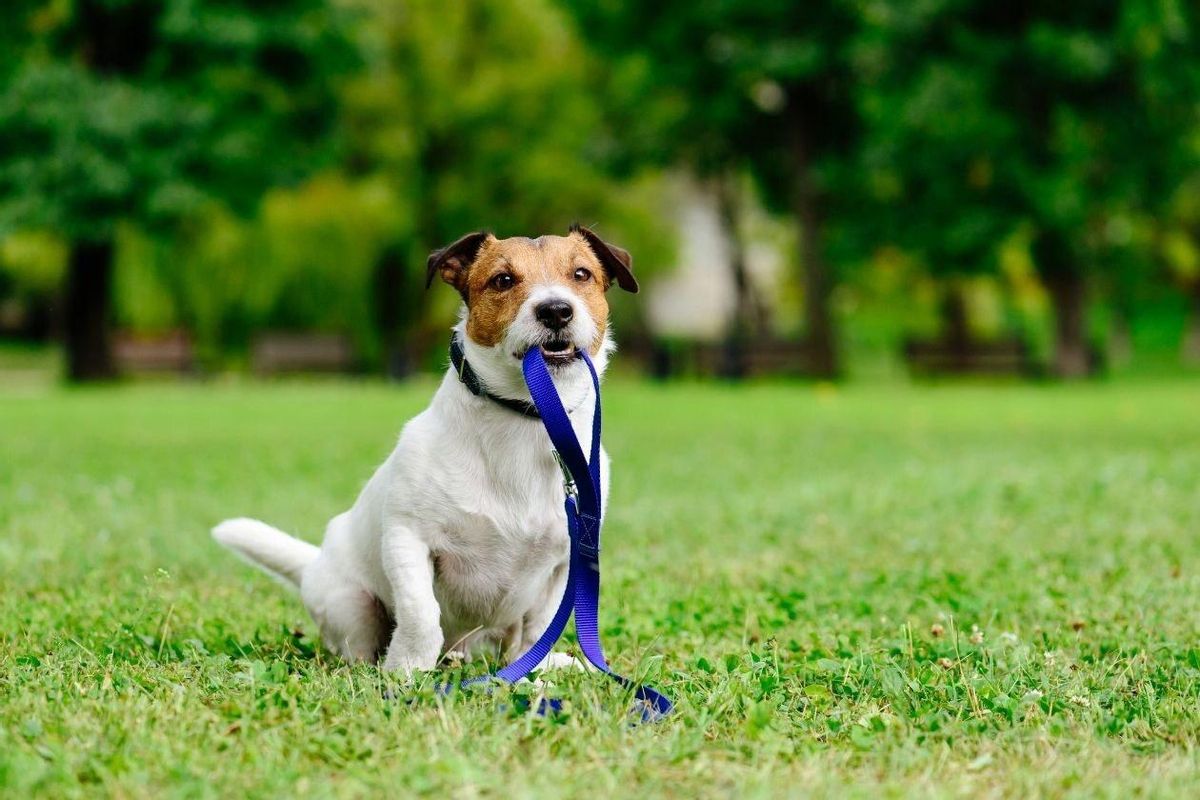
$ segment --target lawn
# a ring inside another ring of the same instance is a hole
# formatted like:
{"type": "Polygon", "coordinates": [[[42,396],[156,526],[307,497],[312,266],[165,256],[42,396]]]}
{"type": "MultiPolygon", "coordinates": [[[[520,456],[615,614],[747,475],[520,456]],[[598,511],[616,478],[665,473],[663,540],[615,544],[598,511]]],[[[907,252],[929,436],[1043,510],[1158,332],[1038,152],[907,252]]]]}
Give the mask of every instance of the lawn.
{"type": "Polygon", "coordinates": [[[1196,796],[1200,763],[1200,382],[1178,382],[1066,387],[759,387],[612,385],[606,396],[606,442],[614,460],[614,487],[606,533],[602,634],[618,669],[645,674],[678,701],[677,713],[657,726],[629,727],[624,696],[597,675],[559,678],[551,691],[569,702],[563,716],[544,718],[518,712],[518,698],[465,693],[439,699],[427,686],[409,690],[370,667],[349,668],[321,651],[298,599],[214,545],[207,528],[228,515],[251,514],[312,539],[345,507],[433,387],[428,381],[397,389],[371,384],[140,386],[83,391],[32,386],[0,393],[0,795],[342,796],[425,792],[455,796],[1028,796],[1196,796]]]}

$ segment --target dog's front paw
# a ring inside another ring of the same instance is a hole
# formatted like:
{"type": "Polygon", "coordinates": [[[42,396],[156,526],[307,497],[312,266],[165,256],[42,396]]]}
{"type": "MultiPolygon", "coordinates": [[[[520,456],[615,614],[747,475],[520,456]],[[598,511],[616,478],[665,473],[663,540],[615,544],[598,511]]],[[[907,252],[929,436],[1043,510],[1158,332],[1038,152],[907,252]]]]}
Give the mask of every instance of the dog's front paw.
{"type": "Polygon", "coordinates": [[[436,658],[431,659],[412,657],[399,654],[394,654],[390,649],[382,665],[385,671],[399,672],[407,676],[411,677],[418,672],[435,670],[437,664],[436,658]]]}
{"type": "Polygon", "coordinates": [[[585,670],[586,668],[585,664],[578,659],[568,653],[552,652],[544,659],[539,664],[535,669],[538,671],[564,669],[585,670]]]}
{"type": "Polygon", "coordinates": [[[451,649],[442,654],[439,660],[440,666],[453,667],[458,667],[468,660],[468,653],[463,649],[451,649]]]}
{"type": "Polygon", "coordinates": [[[440,629],[421,635],[403,634],[398,628],[393,635],[382,666],[384,670],[401,672],[409,676],[418,671],[428,671],[436,668],[442,645],[442,637],[440,629]]]}
{"type": "Polygon", "coordinates": [[[411,674],[415,672],[426,672],[431,669],[436,669],[438,665],[437,651],[432,655],[409,654],[411,652],[397,652],[395,646],[388,649],[388,654],[383,661],[383,668],[392,672],[401,672],[411,674]]]}

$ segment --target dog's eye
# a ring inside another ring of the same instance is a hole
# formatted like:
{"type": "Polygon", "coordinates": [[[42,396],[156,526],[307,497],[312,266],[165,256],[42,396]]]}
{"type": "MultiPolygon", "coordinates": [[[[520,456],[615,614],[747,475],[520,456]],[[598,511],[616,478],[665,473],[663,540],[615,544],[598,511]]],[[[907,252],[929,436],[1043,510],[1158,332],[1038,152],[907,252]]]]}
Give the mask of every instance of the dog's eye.
{"type": "Polygon", "coordinates": [[[575,270],[574,275],[574,279],[579,282],[586,282],[592,278],[592,274],[587,268],[580,267],[575,270]]]}
{"type": "Polygon", "coordinates": [[[504,291],[511,288],[515,284],[515,280],[514,276],[508,273],[501,273],[491,278],[490,285],[498,291],[504,291]]]}

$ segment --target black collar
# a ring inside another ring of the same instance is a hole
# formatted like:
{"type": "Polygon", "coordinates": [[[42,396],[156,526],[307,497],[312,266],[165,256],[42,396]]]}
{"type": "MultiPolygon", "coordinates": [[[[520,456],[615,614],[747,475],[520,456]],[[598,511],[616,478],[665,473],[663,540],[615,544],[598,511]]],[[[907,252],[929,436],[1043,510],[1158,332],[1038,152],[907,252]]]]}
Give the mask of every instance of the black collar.
{"type": "Polygon", "coordinates": [[[455,371],[463,385],[474,395],[488,399],[501,406],[529,418],[540,419],[540,414],[531,402],[498,396],[489,392],[483,385],[466,360],[464,350],[458,339],[457,334],[452,334],[449,349],[451,361],[455,371]]]}

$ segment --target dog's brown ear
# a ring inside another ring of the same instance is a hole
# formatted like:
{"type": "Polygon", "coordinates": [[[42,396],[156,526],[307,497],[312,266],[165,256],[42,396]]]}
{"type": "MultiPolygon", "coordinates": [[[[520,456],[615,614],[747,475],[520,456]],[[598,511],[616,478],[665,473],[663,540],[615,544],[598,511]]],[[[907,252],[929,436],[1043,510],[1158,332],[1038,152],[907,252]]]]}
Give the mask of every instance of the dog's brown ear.
{"type": "Polygon", "coordinates": [[[446,247],[433,251],[429,256],[427,262],[427,274],[426,289],[430,287],[435,275],[440,273],[443,280],[463,293],[466,286],[465,278],[467,269],[474,261],[483,245],[491,235],[488,231],[479,231],[465,236],[446,247]]]}
{"type": "Polygon", "coordinates": [[[631,270],[632,259],[628,251],[604,241],[589,229],[579,224],[571,225],[571,231],[578,233],[585,239],[604,268],[610,282],[615,282],[623,289],[632,293],[638,293],[639,285],[631,270]]]}

